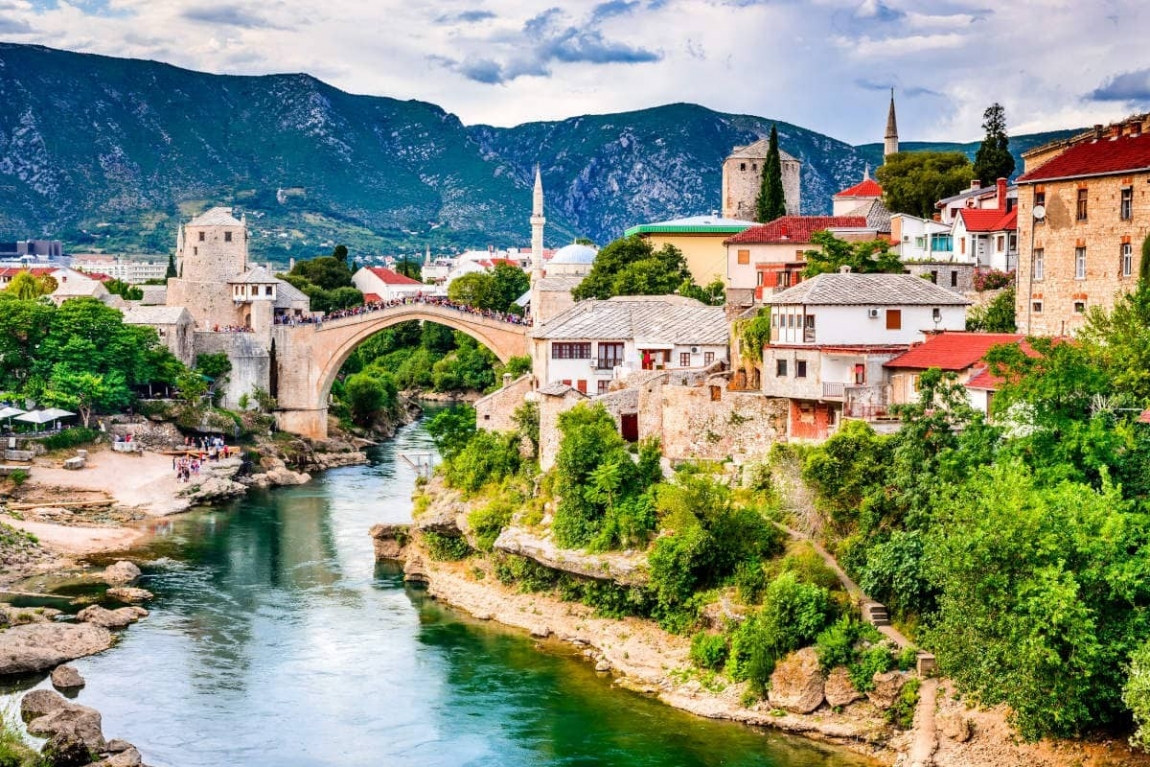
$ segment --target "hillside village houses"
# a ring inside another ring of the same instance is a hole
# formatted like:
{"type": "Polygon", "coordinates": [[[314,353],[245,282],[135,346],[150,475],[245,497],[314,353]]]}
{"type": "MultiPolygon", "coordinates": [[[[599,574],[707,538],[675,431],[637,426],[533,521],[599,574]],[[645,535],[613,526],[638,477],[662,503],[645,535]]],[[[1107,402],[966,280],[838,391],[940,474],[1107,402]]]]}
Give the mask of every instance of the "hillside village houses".
{"type": "Polygon", "coordinates": [[[432,293],[436,289],[418,280],[406,276],[386,267],[361,267],[351,278],[354,286],[363,293],[365,303],[386,302],[432,293]]]}
{"type": "Polygon", "coordinates": [[[1020,332],[1037,335],[1068,335],[1080,328],[1090,307],[1112,308],[1117,295],[1134,289],[1140,272],[1142,244],[1150,233],[1150,112],[1105,127],[1097,124],[1092,130],[1024,153],[1024,172],[1018,179],[1018,239],[1020,247],[1016,316],[1020,332]]]}

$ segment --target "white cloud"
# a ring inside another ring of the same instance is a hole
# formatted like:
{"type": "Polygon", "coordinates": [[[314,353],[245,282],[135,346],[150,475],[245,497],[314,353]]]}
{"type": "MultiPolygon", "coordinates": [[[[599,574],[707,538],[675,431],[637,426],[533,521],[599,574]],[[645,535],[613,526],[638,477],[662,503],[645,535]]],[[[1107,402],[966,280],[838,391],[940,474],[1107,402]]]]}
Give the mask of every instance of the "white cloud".
{"type": "Polygon", "coordinates": [[[1141,31],[1150,26],[1150,12],[1140,0],[1017,0],[1011,3],[951,0],[556,0],[556,12],[532,24],[548,6],[521,0],[442,0],[434,5],[385,0],[62,0],[48,7],[23,0],[0,0],[0,33],[5,39],[110,55],[160,59],[180,66],[220,73],[308,72],[348,91],[435,102],[469,122],[507,124],[687,101],[725,111],[758,114],[800,124],[852,142],[879,141],[885,121],[885,84],[898,87],[900,129],[904,139],[971,139],[979,137],[982,111],[992,100],[1004,103],[1012,128],[1049,129],[1102,122],[1150,103],[1094,100],[1116,94],[1140,95],[1128,82],[1150,64],[1129,56],[1142,48],[1141,31]]]}

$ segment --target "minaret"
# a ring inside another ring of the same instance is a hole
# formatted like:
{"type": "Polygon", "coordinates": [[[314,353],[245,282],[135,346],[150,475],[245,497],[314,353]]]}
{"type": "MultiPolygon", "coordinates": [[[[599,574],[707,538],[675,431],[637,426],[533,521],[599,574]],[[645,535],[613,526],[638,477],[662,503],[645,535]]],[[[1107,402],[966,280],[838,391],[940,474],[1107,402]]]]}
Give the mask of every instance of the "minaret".
{"type": "Polygon", "coordinates": [[[533,282],[542,277],[543,269],[543,237],[546,220],[544,216],[543,197],[543,190],[539,166],[536,164],[536,170],[533,194],[533,209],[530,221],[532,232],[532,272],[531,277],[533,282]]]}
{"type": "Polygon", "coordinates": [[[896,116],[894,96],[894,88],[892,87],[884,144],[884,158],[898,153],[898,136],[896,116]]]}

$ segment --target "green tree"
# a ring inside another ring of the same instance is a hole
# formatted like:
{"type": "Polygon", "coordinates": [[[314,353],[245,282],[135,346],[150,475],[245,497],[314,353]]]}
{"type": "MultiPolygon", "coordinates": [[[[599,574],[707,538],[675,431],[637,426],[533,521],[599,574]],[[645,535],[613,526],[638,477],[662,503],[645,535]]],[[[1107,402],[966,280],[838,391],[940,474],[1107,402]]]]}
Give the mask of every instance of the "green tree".
{"type": "Polygon", "coordinates": [[[143,291],[139,288],[117,279],[111,279],[104,283],[105,288],[112,294],[121,296],[126,300],[139,300],[143,298],[143,291]]]}
{"type": "Polygon", "coordinates": [[[933,216],[936,201],[956,194],[968,186],[974,175],[974,169],[966,155],[960,152],[901,152],[887,157],[883,165],[877,169],[876,176],[883,188],[885,205],[893,212],[909,214],[928,219],[933,216]]]}
{"type": "Polygon", "coordinates": [[[380,413],[394,407],[397,401],[397,386],[394,377],[382,371],[365,371],[348,377],[344,383],[344,399],[353,420],[360,425],[367,425],[380,413]]]}
{"type": "Polygon", "coordinates": [[[474,407],[466,403],[440,411],[428,421],[427,430],[440,453],[446,459],[450,459],[462,451],[476,431],[476,417],[474,407]]]}
{"type": "Polygon", "coordinates": [[[1141,247],[1141,259],[1139,267],[1139,271],[1140,281],[1144,283],[1150,283],[1150,234],[1143,241],[1141,247]]]}
{"type": "Polygon", "coordinates": [[[177,277],[178,275],[173,254],[169,254],[168,264],[165,275],[165,280],[177,277]]]}
{"type": "Polygon", "coordinates": [[[530,287],[530,277],[520,268],[511,264],[497,263],[492,272],[494,283],[493,291],[495,296],[495,304],[489,307],[482,307],[502,312],[506,312],[518,308],[515,303],[530,287]]]}
{"type": "Polygon", "coordinates": [[[12,278],[3,292],[8,295],[19,300],[34,300],[48,294],[52,293],[56,287],[55,280],[50,277],[46,280],[38,278],[28,271],[21,271],[12,278]]]}
{"type": "Polygon", "coordinates": [[[998,178],[1009,178],[1015,169],[1015,160],[1009,149],[1009,138],[1006,131],[1006,122],[1004,106],[996,102],[985,110],[983,125],[985,137],[977,151],[973,168],[974,177],[980,179],[984,187],[993,186],[998,178]]]}
{"type": "Polygon", "coordinates": [[[450,300],[478,308],[483,309],[489,308],[498,302],[497,288],[494,276],[487,272],[471,272],[453,279],[448,287],[448,296],[450,300]]]}
{"type": "Polygon", "coordinates": [[[572,294],[578,300],[593,298],[603,299],[624,295],[668,295],[680,290],[685,283],[694,284],[684,256],[679,249],[668,243],[656,252],[650,242],[638,236],[617,239],[599,251],[590,272],[572,294]]]}
{"type": "Polygon", "coordinates": [[[1015,312],[1016,290],[1012,287],[1003,290],[989,304],[971,309],[968,313],[965,330],[975,332],[1002,333],[1016,333],[1015,312]]]}
{"type": "Polygon", "coordinates": [[[119,371],[110,371],[105,374],[94,374],[90,372],[74,370],[67,365],[61,364],[54,367],[48,389],[43,393],[42,398],[51,404],[63,407],[74,407],[78,410],[85,428],[90,427],[90,418],[94,409],[103,410],[117,409],[127,405],[131,398],[131,392],[127,384],[123,373],[119,371]]]}
{"type": "Polygon", "coordinates": [[[824,273],[838,272],[844,266],[849,266],[854,273],[903,273],[905,270],[897,255],[891,252],[889,240],[873,240],[858,242],[848,242],[837,237],[829,231],[820,231],[811,235],[811,242],[820,247],[805,252],[807,264],[803,274],[808,277],[824,273]]]}
{"type": "Polygon", "coordinates": [[[350,271],[351,261],[349,257],[349,250],[345,245],[339,244],[334,247],[331,257],[338,261],[342,262],[346,268],[350,271]]]}
{"type": "Polygon", "coordinates": [[[0,327],[4,328],[0,336],[0,390],[23,393],[39,357],[39,347],[49,330],[52,317],[56,310],[51,303],[17,299],[6,290],[0,293],[0,327]]]}
{"type": "Polygon", "coordinates": [[[422,281],[422,267],[418,260],[409,259],[405,257],[401,257],[397,262],[394,269],[398,273],[415,280],[422,281]]]}
{"type": "Polygon", "coordinates": [[[756,220],[761,223],[767,223],[786,214],[786,203],[782,177],[781,161],[779,151],[777,126],[773,124],[770,132],[768,144],[768,152],[763,167],[761,186],[756,202],[756,220]]]}

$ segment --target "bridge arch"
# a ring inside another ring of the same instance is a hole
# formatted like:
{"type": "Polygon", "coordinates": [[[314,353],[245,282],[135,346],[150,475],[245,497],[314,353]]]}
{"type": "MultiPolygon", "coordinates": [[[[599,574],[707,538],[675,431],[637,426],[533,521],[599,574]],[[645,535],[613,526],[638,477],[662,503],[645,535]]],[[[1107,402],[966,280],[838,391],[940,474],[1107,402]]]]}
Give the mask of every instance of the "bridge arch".
{"type": "Polygon", "coordinates": [[[436,304],[414,303],[401,305],[313,324],[275,327],[278,346],[276,379],[280,385],[276,393],[280,408],[280,428],[307,436],[326,437],[326,410],[331,387],[340,369],[357,347],[377,332],[406,321],[417,320],[438,323],[466,334],[485,346],[502,362],[529,353],[528,336],[530,328],[436,304]]]}

